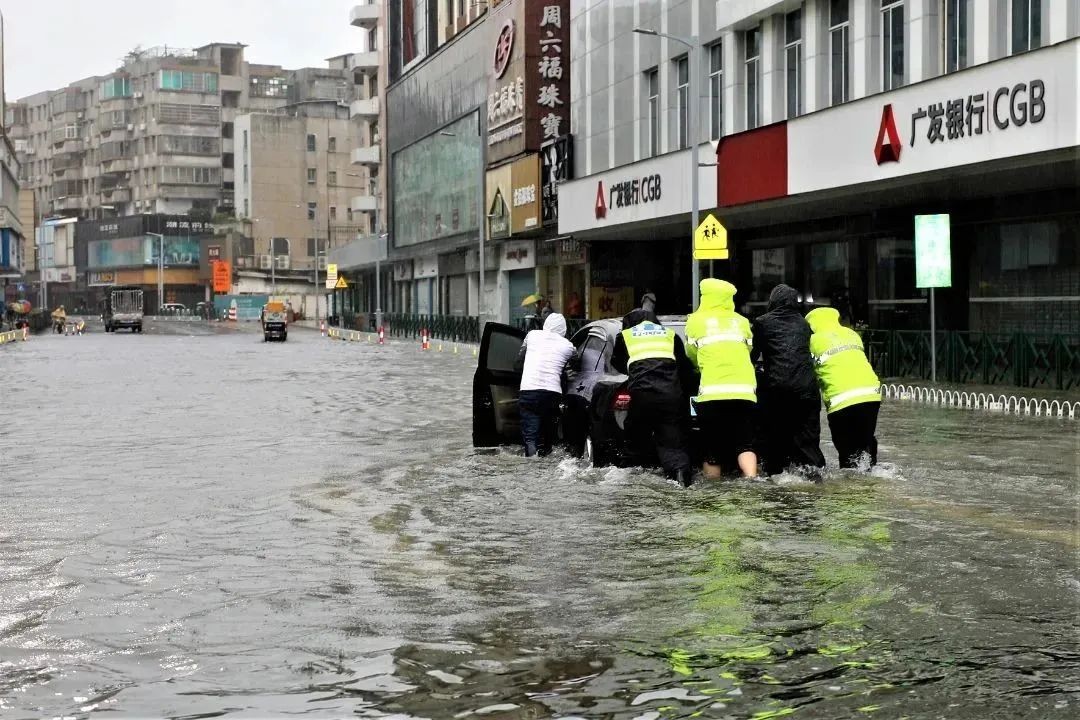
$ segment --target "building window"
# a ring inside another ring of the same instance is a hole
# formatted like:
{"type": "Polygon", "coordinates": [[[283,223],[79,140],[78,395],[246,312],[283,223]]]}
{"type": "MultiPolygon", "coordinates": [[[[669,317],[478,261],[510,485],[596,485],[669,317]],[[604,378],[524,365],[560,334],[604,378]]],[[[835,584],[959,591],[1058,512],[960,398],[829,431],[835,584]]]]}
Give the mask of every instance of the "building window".
{"type": "Polygon", "coordinates": [[[709,46],[709,82],[710,104],[710,120],[711,124],[710,135],[711,139],[720,139],[723,129],[723,83],[722,46],[719,42],[709,46]]]}
{"type": "Polygon", "coordinates": [[[315,220],[316,216],[317,204],[316,202],[308,202],[307,205],[307,220],[315,220]]]}
{"type": "Polygon", "coordinates": [[[285,98],[288,94],[289,86],[286,79],[278,77],[266,77],[252,76],[249,82],[249,95],[255,97],[268,97],[285,98]]]}
{"type": "Polygon", "coordinates": [[[369,52],[378,50],[377,33],[377,28],[372,28],[367,31],[367,48],[369,52]]]}
{"type": "Polygon", "coordinates": [[[1025,52],[1039,48],[1041,44],[1042,0],[1012,0],[1012,54],[1025,52]]]}
{"type": "Polygon", "coordinates": [[[307,137],[306,142],[307,152],[316,152],[316,136],[313,134],[308,134],[307,137]]]}
{"type": "Polygon", "coordinates": [[[243,166],[243,182],[246,183],[249,181],[249,166],[246,162],[243,166]]]}
{"type": "Polygon", "coordinates": [[[850,31],[849,6],[850,0],[831,0],[829,12],[830,78],[830,105],[836,105],[846,102],[850,99],[849,77],[850,61],[849,36],[850,31]]]}
{"type": "Polygon", "coordinates": [[[243,138],[243,150],[246,152],[249,146],[249,132],[245,129],[242,136],[243,138]]]}
{"type": "Polygon", "coordinates": [[[290,243],[288,238],[272,238],[272,244],[271,253],[276,256],[285,256],[290,255],[290,243]]]}
{"type": "Polygon", "coordinates": [[[328,152],[333,153],[337,152],[337,137],[328,137],[328,152]]]}
{"type": "Polygon", "coordinates": [[[648,99],[648,118],[649,126],[648,130],[649,156],[654,157],[659,154],[660,125],[659,84],[659,70],[655,68],[646,72],[646,84],[648,99]]]}
{"type": "Polygon", "coordinates": [[[347,222],[351,224],[353,221],[353,211],[351,208],[347,208],[346,214],[347,222]]]}
{"type": "Polygon", "coordinates": [[[678,148],[684,149],[689,147],[689,111],[688,107],[689,101],[689,62],[688,57],[683,57],[676,60],[677,111],[678,115],[678,148]]]}
{"type": "Polygon", "coordinates": [[[218,92],[218,77],[216,73],[173,70],[160,70],[160,90],[214,93],[218,92]]]}
{"type": "Polygon", "coordinates": [[[329,185],[333,186],[337,185],[337,171],[329,171],[327,181],[329,185]]]}
{"type": "Polygon", "coordinates": [[[969,8],[970,0],[945,0],[944,19],[945,36],[944,49],[945,64],[944,71],[950,73],[966,68],[969,63],[968,54],[969,8]]]}
{"type": "Polygon", "coordinates": [[[802,73],[802,8],[786,14],[785,23],[785,59],[787,114],[788,119],[794,118],[802,114],[802,96],[801,91],[802,73]]]}
{"type": "Polygon", "coordinates": [[[750,130],[758,127],[760,123],[760,68],[761,34],[760,28],[755,28],[745,33],[745,60],[746,82],[746,129],[750,130]]]}
{"type": "Polygon", "coordinates": [[[317,168],[307,168],[307,182],[310,186],[316,184],[317,180],[317,168]]]}
{"type": "Polygon", "coordinates": [[[901,87],[904,82],[904,58],[905,54],[904,37],[905,32],[904,21],[904,5],[903,0],[881,0],[882,44],[882,91],[888,91],[901,87]]]}
{"type": "Polygon", "coordinates": [[[247,219],[250,215],[250,208],[249,199],[245,198],[243,201],[243,217],[247,219]]]}
{"type": "Polygon", "coordinates": [[[115,77],[107,79],[103,82],[100,91],[102,100],[106,100],[119,97],[131,97],[132,91],[130,78],[126,77],[115,77]]]}
{"type": "Polygon", "coordinates": [[[337,217],[337,210],[336,206],[329,206],[329,219],[332,221],[336,221],[337,217]]]}

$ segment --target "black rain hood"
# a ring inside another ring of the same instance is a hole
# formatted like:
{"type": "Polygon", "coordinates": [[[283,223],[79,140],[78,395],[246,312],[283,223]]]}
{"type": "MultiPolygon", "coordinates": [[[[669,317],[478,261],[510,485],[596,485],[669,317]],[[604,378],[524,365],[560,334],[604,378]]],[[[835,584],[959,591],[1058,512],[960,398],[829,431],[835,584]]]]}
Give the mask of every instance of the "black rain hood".
{"type": "Polygon", "coordinates": [[[654,323],[659,324],[657,317],[653,311],[646,309],[638,308],[633,310],[625,316],[622,321],[622,328],[627,329],[634,327],[642,322],[647,320],[654,323]]]}
{"type": "Polygon", "coordinates": [[[793,288],[785,284],[779,284],[772,291],[769,298],[768,311],[772,311],[780,309],[790,309],[798,311],[800,303],[799,293],[793,288]]]}

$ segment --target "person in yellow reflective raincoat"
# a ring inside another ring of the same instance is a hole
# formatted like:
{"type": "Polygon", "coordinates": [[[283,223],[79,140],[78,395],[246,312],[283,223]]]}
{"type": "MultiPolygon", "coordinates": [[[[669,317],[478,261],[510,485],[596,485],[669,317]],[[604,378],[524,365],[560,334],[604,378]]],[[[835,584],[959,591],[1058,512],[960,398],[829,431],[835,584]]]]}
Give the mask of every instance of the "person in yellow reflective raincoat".
{"type": "Polygon", "coordinates": [[[757,476],[758,464],[754,444],[756,393],[756,375],[750,356],[752,334],[749,320],[735,312],[734,297],[738,289],[729,282],[713,278],[700,281],[701,299],[699,309],[688,317],[686,327],[688,357],[701,374],[700,387],[694,402],[703,438],[704,456],[704,471],[707,477],[718,478],[729,457],[735,457],[743,476],[751,477],[757,476]]]}
{"type": "Polygon", "coordinates": [[[839,311],[830,307],[821,307],[808,313],[806,319],[811,328],[810,349],[828,418],[834,445],[838,451],[841,468],[856,468],[861,457],[867,456],[871,465],[876,464],[878,444],[875,434],[881,399],[880,381],[867,358],[861,338],[855,331],[841,325],[839,311]]]}

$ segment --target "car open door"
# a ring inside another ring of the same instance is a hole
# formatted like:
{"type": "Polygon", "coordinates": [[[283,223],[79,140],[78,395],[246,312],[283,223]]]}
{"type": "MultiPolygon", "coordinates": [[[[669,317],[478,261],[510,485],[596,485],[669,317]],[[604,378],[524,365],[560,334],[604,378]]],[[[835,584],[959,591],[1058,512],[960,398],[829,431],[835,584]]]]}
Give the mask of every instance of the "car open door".
{"type": "Polygon", "coordinates": [[[493,447],[503,444],[522,444],[518,406],[520,376],[514,368],[525,336],[524,332],[515,327],[489,322],[485,328],[480,348],[478,366],[474,376],[472,407],[474,447],[493,447]]]}

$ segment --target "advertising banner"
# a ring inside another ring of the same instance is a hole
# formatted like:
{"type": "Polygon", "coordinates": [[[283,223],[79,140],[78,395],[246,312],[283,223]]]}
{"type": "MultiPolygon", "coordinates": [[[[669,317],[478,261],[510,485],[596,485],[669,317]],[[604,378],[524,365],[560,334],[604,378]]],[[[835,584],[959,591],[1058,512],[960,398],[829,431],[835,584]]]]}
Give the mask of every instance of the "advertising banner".
{"type": "Polygon", "coordinates": [[[590,293],[590,318],[597,319],[621,317],[634,309],[634,289],[630,287],[592,287],[590,293]]]}

